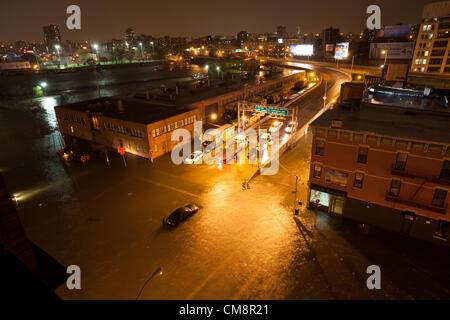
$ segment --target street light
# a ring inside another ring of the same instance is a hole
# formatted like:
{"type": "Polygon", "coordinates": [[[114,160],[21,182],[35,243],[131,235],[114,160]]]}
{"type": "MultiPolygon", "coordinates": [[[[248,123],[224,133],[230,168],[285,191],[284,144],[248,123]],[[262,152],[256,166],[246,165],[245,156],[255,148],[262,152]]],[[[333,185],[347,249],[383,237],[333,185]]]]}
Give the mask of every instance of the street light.
{"type": "Polygon", "coordinates": [[[58,60],[60,64],[60,52],[59,54],[60,45],[58,44],[56,44],[55,47],[57,51],[58,56],[58,60]]]}
{"type": "Polygon", "coordinates": [[[212,120],[216,120],[217,119],[217,115],[218,114],[215,113],[211,114],[211,118],[212,120]]]}
{"type": "Polygon", "coordinates": [[[139,44],[141,52],[141,58],[143,58],[143,44],[141,41],[139,44]]]}
{"type": "Polygon", "coordinates": [[[384,54],[385,57],[383,66],[386,65],[388,52],[386,51],[388,50],[382,50],[381,53],[384,54]]]}
{"type": "Polygon", "coordinates": [[[47,87],[47,83],[45,82],[41,82],[40,85],[42,88],[46,88],[47,87]]]}
{"type": "Polygon", "coordinates": [[[99,46],[98,44],[94,44],[92,45],[95,51],[96,51],[97,59],[98,61],[99,59],[99,46]]]}

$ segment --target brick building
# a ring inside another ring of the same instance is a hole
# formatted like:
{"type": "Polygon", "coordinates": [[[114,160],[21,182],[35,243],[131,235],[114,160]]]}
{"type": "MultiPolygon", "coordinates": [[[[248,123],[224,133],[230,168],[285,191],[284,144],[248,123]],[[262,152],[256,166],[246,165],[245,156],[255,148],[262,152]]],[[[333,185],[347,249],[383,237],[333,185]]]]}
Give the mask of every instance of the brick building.
{"type": "Polygon", "coordinates": [[[326,112],[311,124],[313,139],[310,176],[309,205],[326,211],[372,225],[448,246],[450,216],[449,212],[450,168],[450,113],[370,104],[363,104],[357,109],[338,107],[326,112]]]}
{"type": "Polygon", "coordinates": [[[155,104],[133,100],[126,100],[115,98],[102,98],[56,107],[55,111],[61,133],[66,147],[77,152],[84,152],[94,150],[105,151],[109,149],[117,150],[125,147],[125,152],[150,159],[159,157],[171,151],[174,145],[171,139],[171,132],[176,129],[183,128],[190,131],[193,138],[194,130],[194,121],[202,118],[198,109],[178,107],[169,105],[155,104]]]}

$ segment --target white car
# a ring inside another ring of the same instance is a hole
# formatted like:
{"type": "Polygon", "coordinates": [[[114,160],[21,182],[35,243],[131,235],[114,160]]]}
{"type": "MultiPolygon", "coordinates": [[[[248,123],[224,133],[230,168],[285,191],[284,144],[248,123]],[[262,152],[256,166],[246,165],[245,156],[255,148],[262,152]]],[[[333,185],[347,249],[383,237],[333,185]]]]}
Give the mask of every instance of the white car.
{"type": "Polygon", "coordinates": [[[275,123],[274,121],[269,129],[270,134],[271,133],[276,132],[283,126],[283,122],[279,121],[275,121],[275,123]]]}
{"type": "Polygon", "coordinates": [[[184,160],[184,163],[187,164],[196,164],[197,162],[201,163],[202,158],[203,154],[201,151],[194,151],[191,155],[184,160]]]}
{"type": "Polygon", "coordinates": [[[297,123],[296,122],[292,122],[292,120],[286,128],[285,127],[285,131],[286,133],[290,133],[294,130],[293,129],[297,127],[297,123]]]}

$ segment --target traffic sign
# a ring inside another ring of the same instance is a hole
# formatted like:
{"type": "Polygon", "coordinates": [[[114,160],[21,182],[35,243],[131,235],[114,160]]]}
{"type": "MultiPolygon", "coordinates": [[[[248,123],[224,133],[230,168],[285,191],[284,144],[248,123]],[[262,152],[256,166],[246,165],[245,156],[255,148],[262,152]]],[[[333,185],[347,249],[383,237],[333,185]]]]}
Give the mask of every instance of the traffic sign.
{"type": "Polygon", "coordinates": [[[257,112],[262,112],[267,113],[267,107],[260,106],[256,106],[256,104],[254,110],[257,112]]]}
{"type": "Polygon", "coordinates": [[[275,115],[288,116],[289,111],[288,110],[288,109],[276,107],[269,107],[269,114],[275,115]]]}

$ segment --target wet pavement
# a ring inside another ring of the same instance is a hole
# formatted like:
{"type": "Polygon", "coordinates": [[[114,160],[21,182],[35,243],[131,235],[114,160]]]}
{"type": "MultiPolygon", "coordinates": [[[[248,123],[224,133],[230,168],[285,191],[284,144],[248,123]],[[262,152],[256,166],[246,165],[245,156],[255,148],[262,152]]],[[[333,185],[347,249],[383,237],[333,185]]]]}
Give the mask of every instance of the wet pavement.
{"type": "Polygon", "coordinates": [[[35,107],[0,107],[0,139],[2,146],[0,169],[11,193],[18,195],[19,214],[29,238],[65,266],[78,264],[82,271],[82,291],[70,291],[61,286],[56,292],[64,299],[135,299],[141,288],[158,267],[162,267],[164,273],[149,281],[142,292],[141,299],[397,299],[450,298],[448,271],[450,264],[449,251],[425,243],[373,229],[367,235],[358,225],[327,214],[308,210],[303,205],[298,216],[293,215],[293,193],[295,174],[300,176],[300,201],[306,204],[311,138],[308,134],[298,142],[296,147],[282,155],[279,174],[272,176],[260,176],[251,181],[251,190],[242,190],[241,183],[256,169],[246,165],[224,165],[221,171],[216,165],[172,165],[169,156],[158,158],[154,163],[127,155],[127,169],[120,157],[112,157],[110,168],[101,156],[86,165],[64,166],[55,153],[60,146],[59,134],[55,130],[54,110],[49,107],[58,101],[47,97],[35,107]],[[199,213],[175,229],[162,228],[161,219],[177,207],[194,202],[202,207],[199,213]],[[379,265],[382,273],[382,290],[371,291],[366,288],[366,268],[373,264],[379,265]]]}

